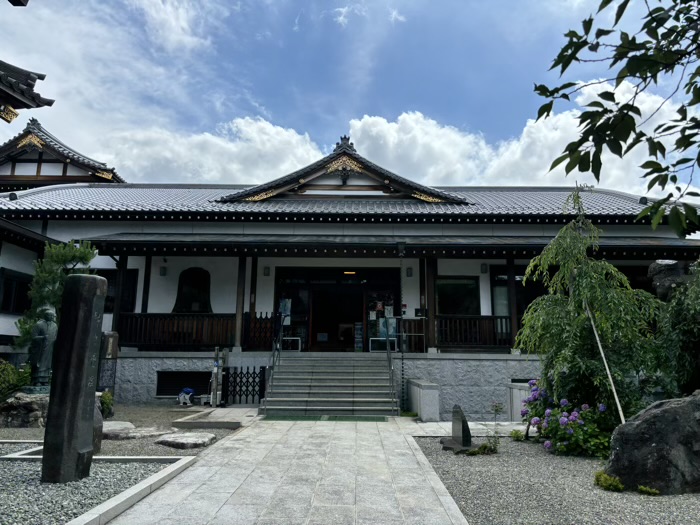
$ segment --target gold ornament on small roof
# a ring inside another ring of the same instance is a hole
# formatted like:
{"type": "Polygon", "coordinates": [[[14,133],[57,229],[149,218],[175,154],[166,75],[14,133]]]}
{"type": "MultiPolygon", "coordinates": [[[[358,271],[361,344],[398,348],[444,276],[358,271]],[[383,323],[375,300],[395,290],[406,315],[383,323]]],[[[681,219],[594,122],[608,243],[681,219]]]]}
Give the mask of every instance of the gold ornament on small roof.
{"type": "Polygon", "coordinates": [[[262,192],[262,193],[251,196],[244,199],[246,201],[254,202],[264,200],[274,195],[274,190],[267,190],[269,191],[262,192]]]}
{"type": "Polygon", "coordinates": [[[44,141],[43,141],[38,137],[34,134],[29,134],[17,143],[17,149],[20,149],[24,147],[32,145],[38,149],[42,149],[44,145],[44,141]]]}
{"type": "Polygon", "coordinates": [[[110,180],[113,178],[113,173],[106,171],[98,171],[94,174],[98,177],[110,180]]]}
{"type": "Polygon", "coordinates": [[[362,172],[362,165],[358,162],[351,158],[347,156],[341,156],[341,157],[329,163],[326,169],[326,173],[331,173],[335,171],[348,170],[358,172],[362,172]]]}
{"type": "Polygon", "coordinates": [[[2,105],[4,106],[0,106],[0,118],[8,123],[10,123],[20,114],[10,106],[6,105],[2,105]]]}
{"type": "Polygon", "coordinates": [[[424,194],[419,192],[415,192],[411,195],[414,197],[427,202],[435,203],[439,203],[444,202],[442,199],[424,194]]]}

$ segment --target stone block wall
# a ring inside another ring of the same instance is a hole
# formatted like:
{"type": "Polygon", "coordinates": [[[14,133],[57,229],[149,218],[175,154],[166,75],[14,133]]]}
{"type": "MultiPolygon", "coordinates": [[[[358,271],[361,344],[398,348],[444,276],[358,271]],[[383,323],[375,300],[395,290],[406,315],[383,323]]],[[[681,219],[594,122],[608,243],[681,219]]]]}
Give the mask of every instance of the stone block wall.
{"type": "MultiPolygon", "coordinates": [[[[212,371],[214,358],[213,353],[205,352],[198,353],[178,352],[121,352],[117,361],[117,368],[115,386],[115,399],[116,403],[133,404],[149,404],[154,403],[173,404],[173,398],[163,399],[156,398],[157,371],[212,371]]],[[[228,354],[227,366],[247,366],[256,367],[269,365],[270,352],[232,352],[228,354]]]]}
{"type": "MultiPolygon", "coordinates": [[[[511,419],[508,409],[509,397],[509,384],[515,379],[529,379],[539,377],[540,369],[539,359],[535,356],[529,356],[498,354],[405,354],[403,361],[403,380],[416,379],[428,381],[439,385],[440,399],[440,420],[450,420],[453,406],[459,403],[468,419],[475,421],[488,421],[493,419],[492,402],[503,403],[504,411],[499,420],[506,421],[511,419]]],[[[401,380],[402,376],[401,355],[393,355],[394,361],[394,378],[398,396],[402,394],[401,380]]],[[[403,391],[407,395],[407,385],[403,391]]]]}

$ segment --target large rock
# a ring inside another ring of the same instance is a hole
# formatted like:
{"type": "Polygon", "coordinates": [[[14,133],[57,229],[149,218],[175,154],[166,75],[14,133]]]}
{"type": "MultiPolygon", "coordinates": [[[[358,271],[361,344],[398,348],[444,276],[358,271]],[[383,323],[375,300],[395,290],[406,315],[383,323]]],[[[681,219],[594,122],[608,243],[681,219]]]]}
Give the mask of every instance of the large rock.
{"type": "Polygon", "coordinates": [[[41,428],[45,427],[49,401],[49,394],[30,394],[18,392],[6,400],[0,403],[0,427],[7,428],[41,428]]]}
{"type": "Polygon", "coordinates": [[[215,441],[216,437],[214,434],[208,433],[174,433],[165,435],[156,440],[156,444],[160,444],[169,447],[181,449],[187,449],[205,447],[209,445],[215,441]]]}
{"type": "Polygon", "coordinates": [[[616,429],[612,436],[611,455],[605,470],[609,474],[619,477],[627,489],[634,490],[640,485],[655,488],[663,494],[677,494],[691,492],[700,492],[700,389],[690,397],[656,402],[616,429]]]}
{"type": "Polygon", "coordinates": [[[154,427],[145,427],[135,428],[125,428],[109,430],[107,428],[103,428],[103,439],[110,440],[125,440],[147,438],[161,436],[167,434],[172,433],[173,429],[165,429],[154,427]]]}

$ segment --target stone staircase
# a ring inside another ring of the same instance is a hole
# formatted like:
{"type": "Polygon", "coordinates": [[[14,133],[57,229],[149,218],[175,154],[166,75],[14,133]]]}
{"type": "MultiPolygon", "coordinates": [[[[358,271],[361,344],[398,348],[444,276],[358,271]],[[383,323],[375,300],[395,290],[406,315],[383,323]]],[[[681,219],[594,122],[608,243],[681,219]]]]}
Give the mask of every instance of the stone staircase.
{"type": "Polygon", "coordinates": [[[277,365],[273,371],[267,395],[261,407],[261,413],[271,416],[385,416],[398,415],[398,403],[391,387],[391,374],[385,354],[321,353],[301,353],[287,354],[283,352],[277,365]]]}

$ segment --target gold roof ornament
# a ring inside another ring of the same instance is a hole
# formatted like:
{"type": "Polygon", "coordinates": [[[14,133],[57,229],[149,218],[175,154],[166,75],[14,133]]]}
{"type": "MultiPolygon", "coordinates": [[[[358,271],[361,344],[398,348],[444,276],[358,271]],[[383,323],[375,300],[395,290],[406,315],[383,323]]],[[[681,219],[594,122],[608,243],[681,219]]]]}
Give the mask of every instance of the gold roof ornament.
{"type": "Polygon", "coordinates": [[[27,146],[33,146],[39,149],[42,149],[45,143],[39,137],[32,133],[30,133],[19,141],[17,145],[17,149],[21,149],[27,146]]]}
{"type": "Polygon", "coordinates": [[[248,197],[244,199],[245,201],[254,202],[264,200],[274,195],[274,190],[269,190],[264,192],[248,197]]]}
{"type": "Polygon", "coordinates": [[[1,119],[10,124],[19,114],[15,109],[8,105],[2,105],[0,108],[0,119],[1,119]]]}
{"type": "Polygon", "coordinates": [[[113,173],[106,171],[96,171],[94,174],[98,177],[109,180],[112,180],[113,176],[113,173]]]}
{"type": "Polygon", "coordinates": [[[442,199],[424,194],[419,192],[413,192],[412,196],[421,200],[426,201],[424,202],[437,203],[444,202],[442,199]]]}
{"type": "Polygon", "coordinates": [[[326,169],[326,173],[331,173],[335,171],[348,170],[358,172],[362,172],[363,169],[361,164],[353,159],[346,155],[344,155],[334,160],[328,164],[326,169]]]}

